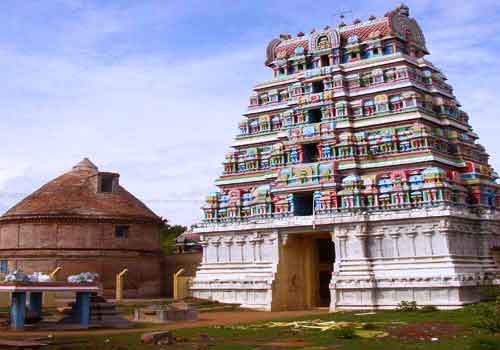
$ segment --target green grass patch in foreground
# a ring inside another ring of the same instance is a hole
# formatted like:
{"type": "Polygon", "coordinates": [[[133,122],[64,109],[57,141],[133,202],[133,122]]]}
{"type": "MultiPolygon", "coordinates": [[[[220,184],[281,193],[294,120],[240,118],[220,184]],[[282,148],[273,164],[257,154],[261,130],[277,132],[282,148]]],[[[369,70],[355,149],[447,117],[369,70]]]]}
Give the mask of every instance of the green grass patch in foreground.
{"type": "Polygon", "coordinates": [[[271,327],[272,323],[266,321],[248,325],[220,326],[177,330],[173,332],[180,342],[167,346],[140,344],[141,333],[137,333],[108,336],[94,336],[75,338],[58,338],[57,342],[78,341],[86,340],[86,343],[75,343],[71,345],[56,345],[49,348],[60,350],[64,349],[135,350],[162,349],[191,349],[236,350],[265,349],[353,350],[357,349],[372,350],[479,350],[500,349],[500,336],[474,327],[477,322],[473,307],[467,307],[459,310],[424,312],[418,311],[412,312],[380,311],[370,315],[358,315],[354,312],[343,312],[299,318],[291,320],[280,320],[274,324],[281,324],[287,321],[304,321],[318,320],[319,323],[332,321],[345,322],[352,326],[353,330],[341,331],[306,328],[295,329],[291,327],[271,327]]]}

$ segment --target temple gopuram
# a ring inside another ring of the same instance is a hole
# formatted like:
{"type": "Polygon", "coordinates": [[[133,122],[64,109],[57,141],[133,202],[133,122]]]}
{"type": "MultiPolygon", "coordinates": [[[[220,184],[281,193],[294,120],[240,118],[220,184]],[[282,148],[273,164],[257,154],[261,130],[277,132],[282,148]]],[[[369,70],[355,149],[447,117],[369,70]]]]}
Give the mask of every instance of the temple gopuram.
{"type": "Polygon", "coordinates": [[[202,235],[203,259],[191,286],[194,296],[265,310],[288,310],[329,305],[330,309],[394,309],[402,301],[416,301],[418,305],[434,305],[440,308],[455,308],[481,300],[479,286],[491,283],[496,275],[495,249],[500,246],[499,186],[484,147],[477,143],[478,136],[472,129],[444,74],[424,57],[429,54],[423,32],[405,4],[381,17],[312,31],[309,35],[300,32],[294,37],[285,33],[268,43],[266,65],[273,71],[273,78],[255,86],[237,136],[224,162],[224,173],[215,181],[220,191],[210,194],[204,207],[204,219],[194,232],[202,235]]]}

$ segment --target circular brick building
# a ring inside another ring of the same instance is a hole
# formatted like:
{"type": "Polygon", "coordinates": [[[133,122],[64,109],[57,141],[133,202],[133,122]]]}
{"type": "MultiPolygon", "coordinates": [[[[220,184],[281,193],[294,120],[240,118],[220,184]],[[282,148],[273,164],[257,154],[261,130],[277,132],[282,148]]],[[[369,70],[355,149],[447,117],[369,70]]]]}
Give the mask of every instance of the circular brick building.
{"type": "Polygon", "coordinates": [[[0,268],[4,270],[17,268],[29,273],[36,271],[49,272],[59,266],[63,268],[58,275],[59,280],[70,275],[87,271],[99,273],[106,295],[113,295],[115,286],[115,275],[127,267],[128,273],[125,282],[125,297],[157,296],[161,294],[162,280],[161,266],[162,260],[159,231],[162,220],[141,202],[119,184],[119,174],[100,171],[90,160],[84,159],[70,171],[48,183],[13,207],[0,218],[0,268]]]}

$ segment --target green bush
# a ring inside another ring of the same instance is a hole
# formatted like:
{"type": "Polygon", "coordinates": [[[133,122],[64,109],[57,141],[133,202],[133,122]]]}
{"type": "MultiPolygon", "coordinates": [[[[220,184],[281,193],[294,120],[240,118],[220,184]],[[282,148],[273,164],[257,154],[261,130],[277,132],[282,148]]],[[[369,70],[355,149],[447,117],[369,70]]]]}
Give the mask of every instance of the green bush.
{"type": "Polygon", "coordinates": [[[398,311],[407,312],[414,312],[418,310],[417,304],[416,301],[402,301],[398,304],[397,309],[398,311]]]}
{"type": "Polygon", "coordinates": [[[475,327],[483,329],[492,333],[496,333],[500,332],[500,297],[497,297],[495,302],[484,302],[474,306],[472,309],[476,317],[475,327]]]}
{"type": "Polygon", "coordinates": [[[366,323],[362,325],[362,329],[365,330],[376,330],[378,328],[376,324],[370,323],[366,323]]]}
{"type": "Polygon", "coordinates": [[[497,285],[490,284],[486,284],[482,286],[481,287],[480,292],[483,300],[495,300],[500,297],[500,287],[497,285]]]}
{"type": "Polygon", "coordinates": [[[436,306],[432,305],[426,305],[421,307],[420,307],[419,311],[424,312],[434,312],[438,311],[438,308],[436,306]]]}
{"type": "Polygon", "coordinates": [[[356,334],[354,328],[346,327],[342,327],[333,330],[332,335],[337,338],[346,339],[352,339],[356,337],[356,334]]]}
{"type": "Polygon", "coordinates": [[[496,350],[500,349],[500,338],[496,337],[490,337],[482,336],[480,337],[474,338],[469,344],[469,345],[468,349],[473,350],[496,350]]]}

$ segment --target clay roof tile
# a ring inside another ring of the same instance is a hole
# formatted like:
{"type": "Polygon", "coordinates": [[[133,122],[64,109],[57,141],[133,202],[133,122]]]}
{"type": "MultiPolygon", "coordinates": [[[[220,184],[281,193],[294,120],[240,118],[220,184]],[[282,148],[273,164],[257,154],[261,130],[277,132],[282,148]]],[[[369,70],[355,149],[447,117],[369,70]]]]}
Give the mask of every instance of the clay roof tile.
{"type": "Polygon", "coordinates": [[[118,184],[113,192],[101,192],[97,190],[100,173],[118,177],[118,174],[99,172],[97,167],[89,160],[85,158],[66,173],[49,182],[14,206],[0,218],[0,222],[16,219],[37,218],[49,217],[99,219],[134,220],[161,222],[160,218],[138,199],[118,184]]]}

